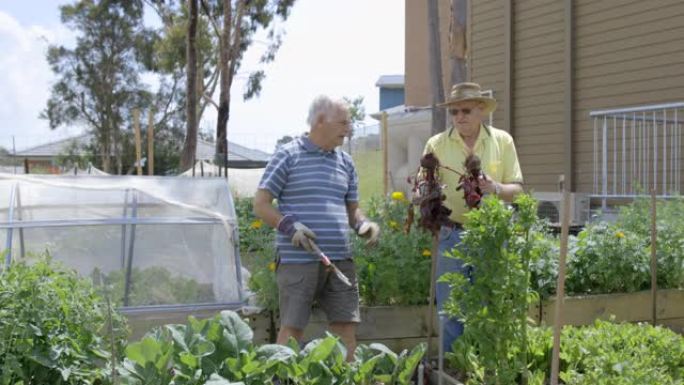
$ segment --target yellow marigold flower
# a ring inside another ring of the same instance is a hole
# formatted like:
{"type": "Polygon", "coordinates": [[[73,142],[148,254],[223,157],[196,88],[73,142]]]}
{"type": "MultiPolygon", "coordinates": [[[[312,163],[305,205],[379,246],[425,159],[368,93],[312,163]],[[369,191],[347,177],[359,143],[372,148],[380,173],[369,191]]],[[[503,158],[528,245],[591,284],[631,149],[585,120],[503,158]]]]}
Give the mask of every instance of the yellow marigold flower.
{"type": "Polygon", "coordinates": [[[625,234],[623,232],[619,231],[617,231],[616,234],[615,234],[617,238],[624,238],[625,236],[625,234]]]}
{"type": "Polygon", "coordinates": [[[422,256],[426,257],[430,257],[431,255],[431,251],[427,249],[424,249],[422,252],[422,256]]]}
{"type": "Polygon", "coordinates": [[[276,270],[276,263],[274,262],[270,262],[268,265],[268,269],[273,272],[276,270]]]}
{"type": "Polygon", "coordinates": [[[406,200],[404,193],[400,191],[396,191],[391,194],[391,198],[396,201],[402,201],[406,200]]]}
{"type": "Polygon", "coordinates": [[[256,219],[258,220],[254,220],[250,225],[250,228],[253,229],[260,229],[263,225],[263,221],[259,219],[256,219]]]}
{"type": "Polygon", "coordinates": [[[388,226],[393,229],[397,229],[399,228],[399,224],[395,221],[392,220],[388,221],[388,226]]]}

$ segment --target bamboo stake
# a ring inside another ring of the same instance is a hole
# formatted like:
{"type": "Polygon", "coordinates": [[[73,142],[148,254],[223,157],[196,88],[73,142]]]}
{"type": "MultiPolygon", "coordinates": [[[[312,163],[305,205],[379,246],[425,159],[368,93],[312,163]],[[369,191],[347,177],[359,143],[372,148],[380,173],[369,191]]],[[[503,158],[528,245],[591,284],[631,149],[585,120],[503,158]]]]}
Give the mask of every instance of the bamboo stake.
{"type": "Polygon", "coordinates": [[[148,149],[147,151],[148,173],[150,176],[154,175],[154,115],[151,109],[148,116],[148,129],[147,133],[148,149]]]}
{"type": "Polygon", "coordinates": [[[140,119],[140,113],[138,109],[134,109],[133,112],[134,128],[135,140],[136,162],[137,175],[139,176],[142,175],[141,156],[141,144],[140,119]]]}
{"type": "Polygon", "coordinates": [[[382,143],[383,169],[383,193],[385,196],[389,193],[388,189],[389,185],[388,180],[389,173],[388,166],[388,116],[387,112],[383,111],[381,117],[382,143]]]}
{"type": "Polygon", "coordinates": [[[656,255],[657,243],[656,209],[656,193],[655,189],[651,188],[651,235],[651,283],[652,309],[652,325],[655,326],[657,322],[657,259],[656,255]]]}
{"type": "Polygon", "coordinates": [[[565,292],[566,259],[568,246],[569,220],[569,197],[567,189],[564,185],[563,188],[562,223],[561,231],[560,250],[559,273],[557,284],[554,324],[553,349],[551,367],[551,385],[558,385],[559,367],[560,339],[563,324],[562,319],[562,307],[564,302],[565,292]]]}
{"type": "MultiPolygon", "coordinates": [[[[435,310],[434,306],[436,287],[436,272],[437,260],[439,257],[439,240],[436,234],[432,236],[431,261],[431,276],[428,309],[427,339],[427,356],[429,357],[431,351],[434,317],[435,310]]],[[[441,343],[441,332],[439,340],[441,343]]]]}

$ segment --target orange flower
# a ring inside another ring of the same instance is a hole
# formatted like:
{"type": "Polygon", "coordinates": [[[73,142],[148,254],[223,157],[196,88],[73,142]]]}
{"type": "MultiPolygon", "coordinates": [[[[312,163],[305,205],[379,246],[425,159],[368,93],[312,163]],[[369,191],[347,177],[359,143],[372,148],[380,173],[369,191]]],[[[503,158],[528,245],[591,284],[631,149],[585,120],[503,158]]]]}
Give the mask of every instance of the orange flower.
{"type": "Polygon", "coordinates": [[[253,229],[260,229],[263,225],[263,221],[259,219],[256,219],[258,220],[254,220],[250,225],[250,228],[253,229]]]}
{"type": "Polygon", "coordinates": [[[268,269],[273,272],[276,270],[276,263],[274,262],[270,262],[268,265],[268,269]]]}
{"type": "Polygon", "coordinates": [[[617,238],[621,238],[620,239],[625,237],[625,234],[622,232],[621,231],[617,231],[615,234],[617,238]]]}
{"type": "Polygon", "coordinates": [[[424,249],[422,252],[422,256],[426,257],[430,257],[431,255],[431,251],[427,249],[424,249]]]}

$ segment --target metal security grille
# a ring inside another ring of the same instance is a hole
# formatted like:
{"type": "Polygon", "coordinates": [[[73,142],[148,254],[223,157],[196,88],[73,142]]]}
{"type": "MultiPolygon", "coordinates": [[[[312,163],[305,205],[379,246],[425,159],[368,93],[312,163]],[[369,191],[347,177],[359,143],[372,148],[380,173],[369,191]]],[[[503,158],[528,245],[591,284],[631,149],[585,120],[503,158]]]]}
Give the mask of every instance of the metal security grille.
{"type": "Polygon", "coordinates": [[[680,194],[681,178],[681,139],[684,116],[684,102],[640,106],[618,109],[594,111],[590,113],[593,125],[593,192],[595,196],[603,197],[604,207],[606,198],[615,197],[629,197],[647,193],[652,187],[661,196],[680,194]]]}

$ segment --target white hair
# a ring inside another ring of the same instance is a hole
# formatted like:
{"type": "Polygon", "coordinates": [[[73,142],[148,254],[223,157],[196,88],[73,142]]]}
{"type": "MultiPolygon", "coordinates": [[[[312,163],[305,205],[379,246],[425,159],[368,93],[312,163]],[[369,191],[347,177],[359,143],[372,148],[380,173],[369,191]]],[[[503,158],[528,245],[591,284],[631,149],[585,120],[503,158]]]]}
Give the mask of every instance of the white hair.
{"type": "Polygon", "coordinates": [[[335,100],[325,95],[320,95],[314,99],[310,106],[308,114],[307,121],[310,127],[313,127],[316,123],[319,117],[322,115],[326,116],[332,112],[337,108],[348,108],[348,104],[343,100],[335,100]]]}

